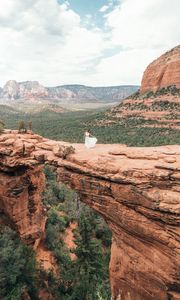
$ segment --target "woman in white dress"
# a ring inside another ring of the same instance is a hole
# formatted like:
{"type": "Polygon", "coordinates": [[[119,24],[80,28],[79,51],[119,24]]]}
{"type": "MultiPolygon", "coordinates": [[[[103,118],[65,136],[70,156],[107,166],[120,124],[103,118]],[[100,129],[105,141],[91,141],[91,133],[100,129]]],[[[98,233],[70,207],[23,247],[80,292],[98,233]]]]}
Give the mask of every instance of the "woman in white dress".
{"type": "Polygon", "coordinates": [[[93,148],[95,145],[97,141],[97,138],[93,136],[92,135],[90,131],[91,130],[87,130],[85,133],[85,145],[89,150],[89,148],[93,148]]]}

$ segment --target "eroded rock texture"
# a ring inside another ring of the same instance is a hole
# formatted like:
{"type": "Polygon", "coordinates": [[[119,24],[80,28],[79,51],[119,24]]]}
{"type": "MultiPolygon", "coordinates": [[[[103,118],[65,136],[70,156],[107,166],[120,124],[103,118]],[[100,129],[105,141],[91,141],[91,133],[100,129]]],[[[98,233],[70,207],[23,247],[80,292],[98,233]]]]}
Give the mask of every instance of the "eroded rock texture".
{"type": "MultiPolygon", "coordinates": [[[[179,285],[179,256],[180,252],[179,237],[180,189],[180,146],[168,146],[145,148],[132,148],[121,145],[99,145],[95,148],[90,150],[85,149],[84,145],[76,144],[72,145],[65,143],[47,140],[35,135],[28,134],[20,135],[13,132],[0,136],[0,158],[1,180],[5,178],[8,186],[12,191],[19,187],[18,183],[22,180],[24,189],[16,196],[8,193],[8,188],[1,185],[1,209],[17,227],[19,231],[21,221],[16,222],[12,211],[11,203],[17,200],[19,207],[19,219],[23,218],[24,207],[28,205],[29,194],[28,189],[24,184],[28,178],[34,178],[35,169],[39,172],[43,163],[48,162],[56,168],[59,181],[69,185],[80,194],[81,200],[93,208],[103,216],[111,229],[113,234],[110,268],[110,275],[113,299],[130,300],[180,300],[179,285]],[[26,171],[17,176],[17,187],[15,183],[16,178],[8,172],[16,167],[26,167],[26,171]]],[[[36,181],[36,186],[42,186],[42,176],[37,172],[36,181]]],[[[36,190],[36,200],[40,202],[40,188],[36,190]]],[[[38,220],[34,217],[31,225],[40,224],[38,220]]],[[[28,225],[23,231],[28,230],[28,225]]]]}
{"type": "MultiPolygon", "coordinates": [[[[42,166],[27,166],[25,162],[20,163],[20,157],[15,157],[19,160],[19,165],[5,166],[5,168],[2,167],[2,156],[1,154],[0,170],[1,168],[0,177],[0,221],[6,224],[10,223],[13,228],[16,229],[22,239],[26,241],[26,243],[31,245],[36,246],[42,238],[44,233],[45,223],[45,214],[41,202],[41,194],[43,190],[44,186],[44,176],[42,172],[42,166]]],[[[13,159],[8,161],[9,163],[13,163],[13,159]]]]}
{"type": "MultiPolygon", "coordinates": [[[[147,128],[147,132],[151,132],[151,128],[156,128],[156,133],[160,127],[160,129],[165,128],[175,131],[180,129],[180,63],[180,46],[177,46],[151,63],[147,68],[144,73],[141,86],[140,91],[123,100],[119,105],[113,107],[105,112],[105,118],[96,121],[98,126],[113,124],[128,124],[132,122],[136,128],[147,128]]],[[[166,134],[169,134],[168,130],[166,134]]]]}
{"type": "Polygon", "coordinates": [[[178,46],[164,54],[150,64],[145,71],[143,77],[140,91],[143,93],[147,91],[154,91],[154,92],[163,87],[166,87],[172,85],[176,85],[177,88],[180,88],[180,46],[178,46]]]}

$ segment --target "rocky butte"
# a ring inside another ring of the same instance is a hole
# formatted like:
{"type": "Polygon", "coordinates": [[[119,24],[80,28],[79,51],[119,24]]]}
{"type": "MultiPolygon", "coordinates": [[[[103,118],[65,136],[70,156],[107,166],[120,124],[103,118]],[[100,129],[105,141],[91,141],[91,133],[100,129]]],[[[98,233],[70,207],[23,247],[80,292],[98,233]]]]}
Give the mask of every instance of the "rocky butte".
{"type": "Polygon", "coordinates": [[[153,127],[179,129],[180,127],[180,46],[177,46],[164,54],[151,63],[147,68],[144,73],[141,86],[139,91],[125,99],[119,104],[106,113],[106,117],[109,123],[118,123],[122,121],[128,122],[130,119],[137,123],[137,127],[153,127]]]}
{"type": "Polygon", "coordinates": [[[177,46],[164,54],[150,64],[145,71],[143,76],[140,90],[142,94],[143,93],[149,91],[151,91],[156,92],[158,89],[169,86],[174,85],[178,88],[180,88],[180,46],[177,46]]]}
{"type": "Polygon", "coordinates": [[[180,147],[176,145],[144,148],[133,148],[122,145],[97,145],[95,149],[88,150],[81,144],[71,144],[49,140],[35,134],[19,134],[15,131],[6,131],[0,138],[0,223],[7,223],[17,230],[24,241],[36,247],[44,235],[45,215],[41,202],[41,193],[43,188],[44,176],[42,170],[45,162],[55,167],[58,180],[70,186],[79,193],[81,200],[101,214],[108,224],[113,234],[110,267],[110,277],[112,293],[112,299],[131,300],[180,300],[179,263],[180,246],[179,241],[180,189],[180,147]]]}

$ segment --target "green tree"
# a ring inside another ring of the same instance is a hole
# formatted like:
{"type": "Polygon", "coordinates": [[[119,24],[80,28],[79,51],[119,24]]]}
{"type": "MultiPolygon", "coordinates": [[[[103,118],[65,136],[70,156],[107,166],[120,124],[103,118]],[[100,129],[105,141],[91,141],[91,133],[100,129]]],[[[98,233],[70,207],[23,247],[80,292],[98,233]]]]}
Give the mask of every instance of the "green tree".
{"type": "Polygon", "coordinates": [[[32,133],[32,121],[29,121],[28,125],[29,127],[29,129],[32,133]]]}
{"type": "Polygon", "coordinates": [[[7,300],[20,300],[22,295],[25,290],[27,290],[29,294],[34,300],[38,299],[37,294],[37,289],[36,285],[37,277],[37,270],[36,266],[35,257],[33,251],[30,249],[20,241],[15,232],[8,228],[6,228],[0,232],[0,299],[7,300]]]}
{"type": "Polygon", "coordinates": [[[0,135],[2,133],[4,128],[4,124],[2,120],[0,120],[0,135]]]}
{"type": "Polygon", "coordinates": [[[109,272],[108,268],[110,255],[111,236],[110,232],[102,218],[92,210],[79,201],[77,194],[63,185],[57,183],[56,178],[51,168],[47,165],[45,168],[46,182],[46,190],[43,196],[45,205],[47,206],[48,210],[46,226],[46,246],[53,251],[60,270],[60,277],[56,278],[56,279],[51,275],[48,280],[49,286],[54,299],[73,300],[97,300],[101,299],[106,300],[110,300],[109,272]],[[76,260],[71,260],[70,255],[70,251],[63,242],[63,233],[71,220],[75,220],[78,224],[74,232],[76,247],[73,251],[76,255],[76,260]],[[63,213],[59,212],[63,209],[63,213]]]}
{"type": "Polygon", "coordinates": [[[21,133],[26,132],[25,124],[24,121],[20,121],[19,123],[18,132],[21,133]]]}
{"type": "Polygon", "coordinates": [[[94,236],[94,224],[91,223],[84,213],[79,220],[78,228],[79,226],[79,232],[75,241],[77,248],[73,251],[76,255],[77,259],[69,264],[67,269],[67,263],[61,270],[61,276],[63,277],[64,281],[61,287],[62,289],[62,286],[66,287],[65,299],[70,300],[98,300],[102,289],[104,289],[104,299],[110,299],[110,292],[107,286],[107,281],[108,273],[105,274],[103,254],[101,244],[94,236]],[[67,278],[70,281],[67,288],[67,278]]]}

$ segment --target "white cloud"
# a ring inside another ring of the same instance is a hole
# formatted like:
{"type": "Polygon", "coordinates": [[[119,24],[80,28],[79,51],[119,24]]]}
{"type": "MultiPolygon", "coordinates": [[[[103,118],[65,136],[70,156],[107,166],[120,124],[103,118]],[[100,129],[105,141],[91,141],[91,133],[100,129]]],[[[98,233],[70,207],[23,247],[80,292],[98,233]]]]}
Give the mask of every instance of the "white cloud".
{"type": "Polygon", "coordinates": [[[146,54],[144,54],[144,49],[136,50],[136,49],[123,51],[111,57],[106,58],[102,59],[98,65],[97,65],[95,73],[90,78],[90,82],[96,85],[102,85],[106,86],[115,85],[132,85],[132,84],[136,85],[140,83],[145,66],[151,62],[156,56],[156,50],[152,50],[150,49],[146,51],[146,54]]]}
{"type": "MultiPolygon", "coordinates": [[[[5,81],[12,78],[19,81],[24,80],[38,80],[44,84],[49,85],[53,85],[71,82],[76,82],[77,77],[85,67],[93,63],[92,61],[100,56],[104,44],[102,32],[96,28],[89,30],[81,25],[80,16],[69,8],[68,4],[59,5],[55,0],[46,0],[46,5],[44,5],[44,0],[27,0],[26,5],[24,0],[0,0],[1,9],[0,22],[0,34],[1,38],[0,57],[0,83],[4,84],[5,81]]],[[[78,80],[84,79],[84,74],[78,80]]]]}
{"type": "Polygon", "coordinates": [[[165,52],[175,46],[179,44],[180,30],[179,14],[180,8],[180,0],[172,0],[170,4],[168,0],[119,0],[119,4],[110,12],[105,15],[107,28],[109,28],[110,32],[109,44],[112,48],[117,46],[123,49],[120,53],[110,57],[104,58],[100,61],[96,68],[95,75],[90,79],[95,83],[100,82],[103,80],[101,84],[107,85],[118,84],[140,84],[143,73],[148,64],[165,52]]]}
{"type": "Polygon", "coordinates": [[[103,12],[102,13],[108,10],[109,9],[109,5],[106,5],[102,6],[99,10],[99,12],[103,12]]]}
{"type": "Polygon", "coordinates": [[[178,44],[180,33],[179,18],[180,0],[171,0],[171,6],[168,0],[122,0],[116,1],[116,6],[112,6],[113,1],[108,1],[100,10],[103,14],[106,25],[106,30],[95,28],[93,17],[87,18],[87,24],[83,23],[80,17],[76,12],[72,10],[70,5],[67,1],[60,5],[56,0],[0,0],[0,35],[1,39],[0,56],[0,87],[4,84],[6,80],[15,79],[19,81],[28,80],[38,80],[45,85],[52,85],[68,83],[76,83],[100,85],[136,84],[140,83],[142,73],[147,65],[154,59],[164,52],[178,44]],[[105,49],[117,49],[124,49],[118,53],[115,50],[111,55],[107,56],[105,49]],[[111,6],[111,10],[108,14],[107,11],[111,6]],[[87,27],[90,22],[91,26],[87,27]]]}
{"type": "Polygon", "coordinates": [[[112,43],[115,45],[122,45],[126,47],[137,48],[168,48],[174,45],[178,44],[180,35],[180,25],[179,21],[180,1],[178,0],[172,0],[170,4],[168,0],[151,0],[147,1],[139,0],[124,0],[112,11],[106,15],[106,20],[107,26],[111,27],[112,33],[112,43]]]}

